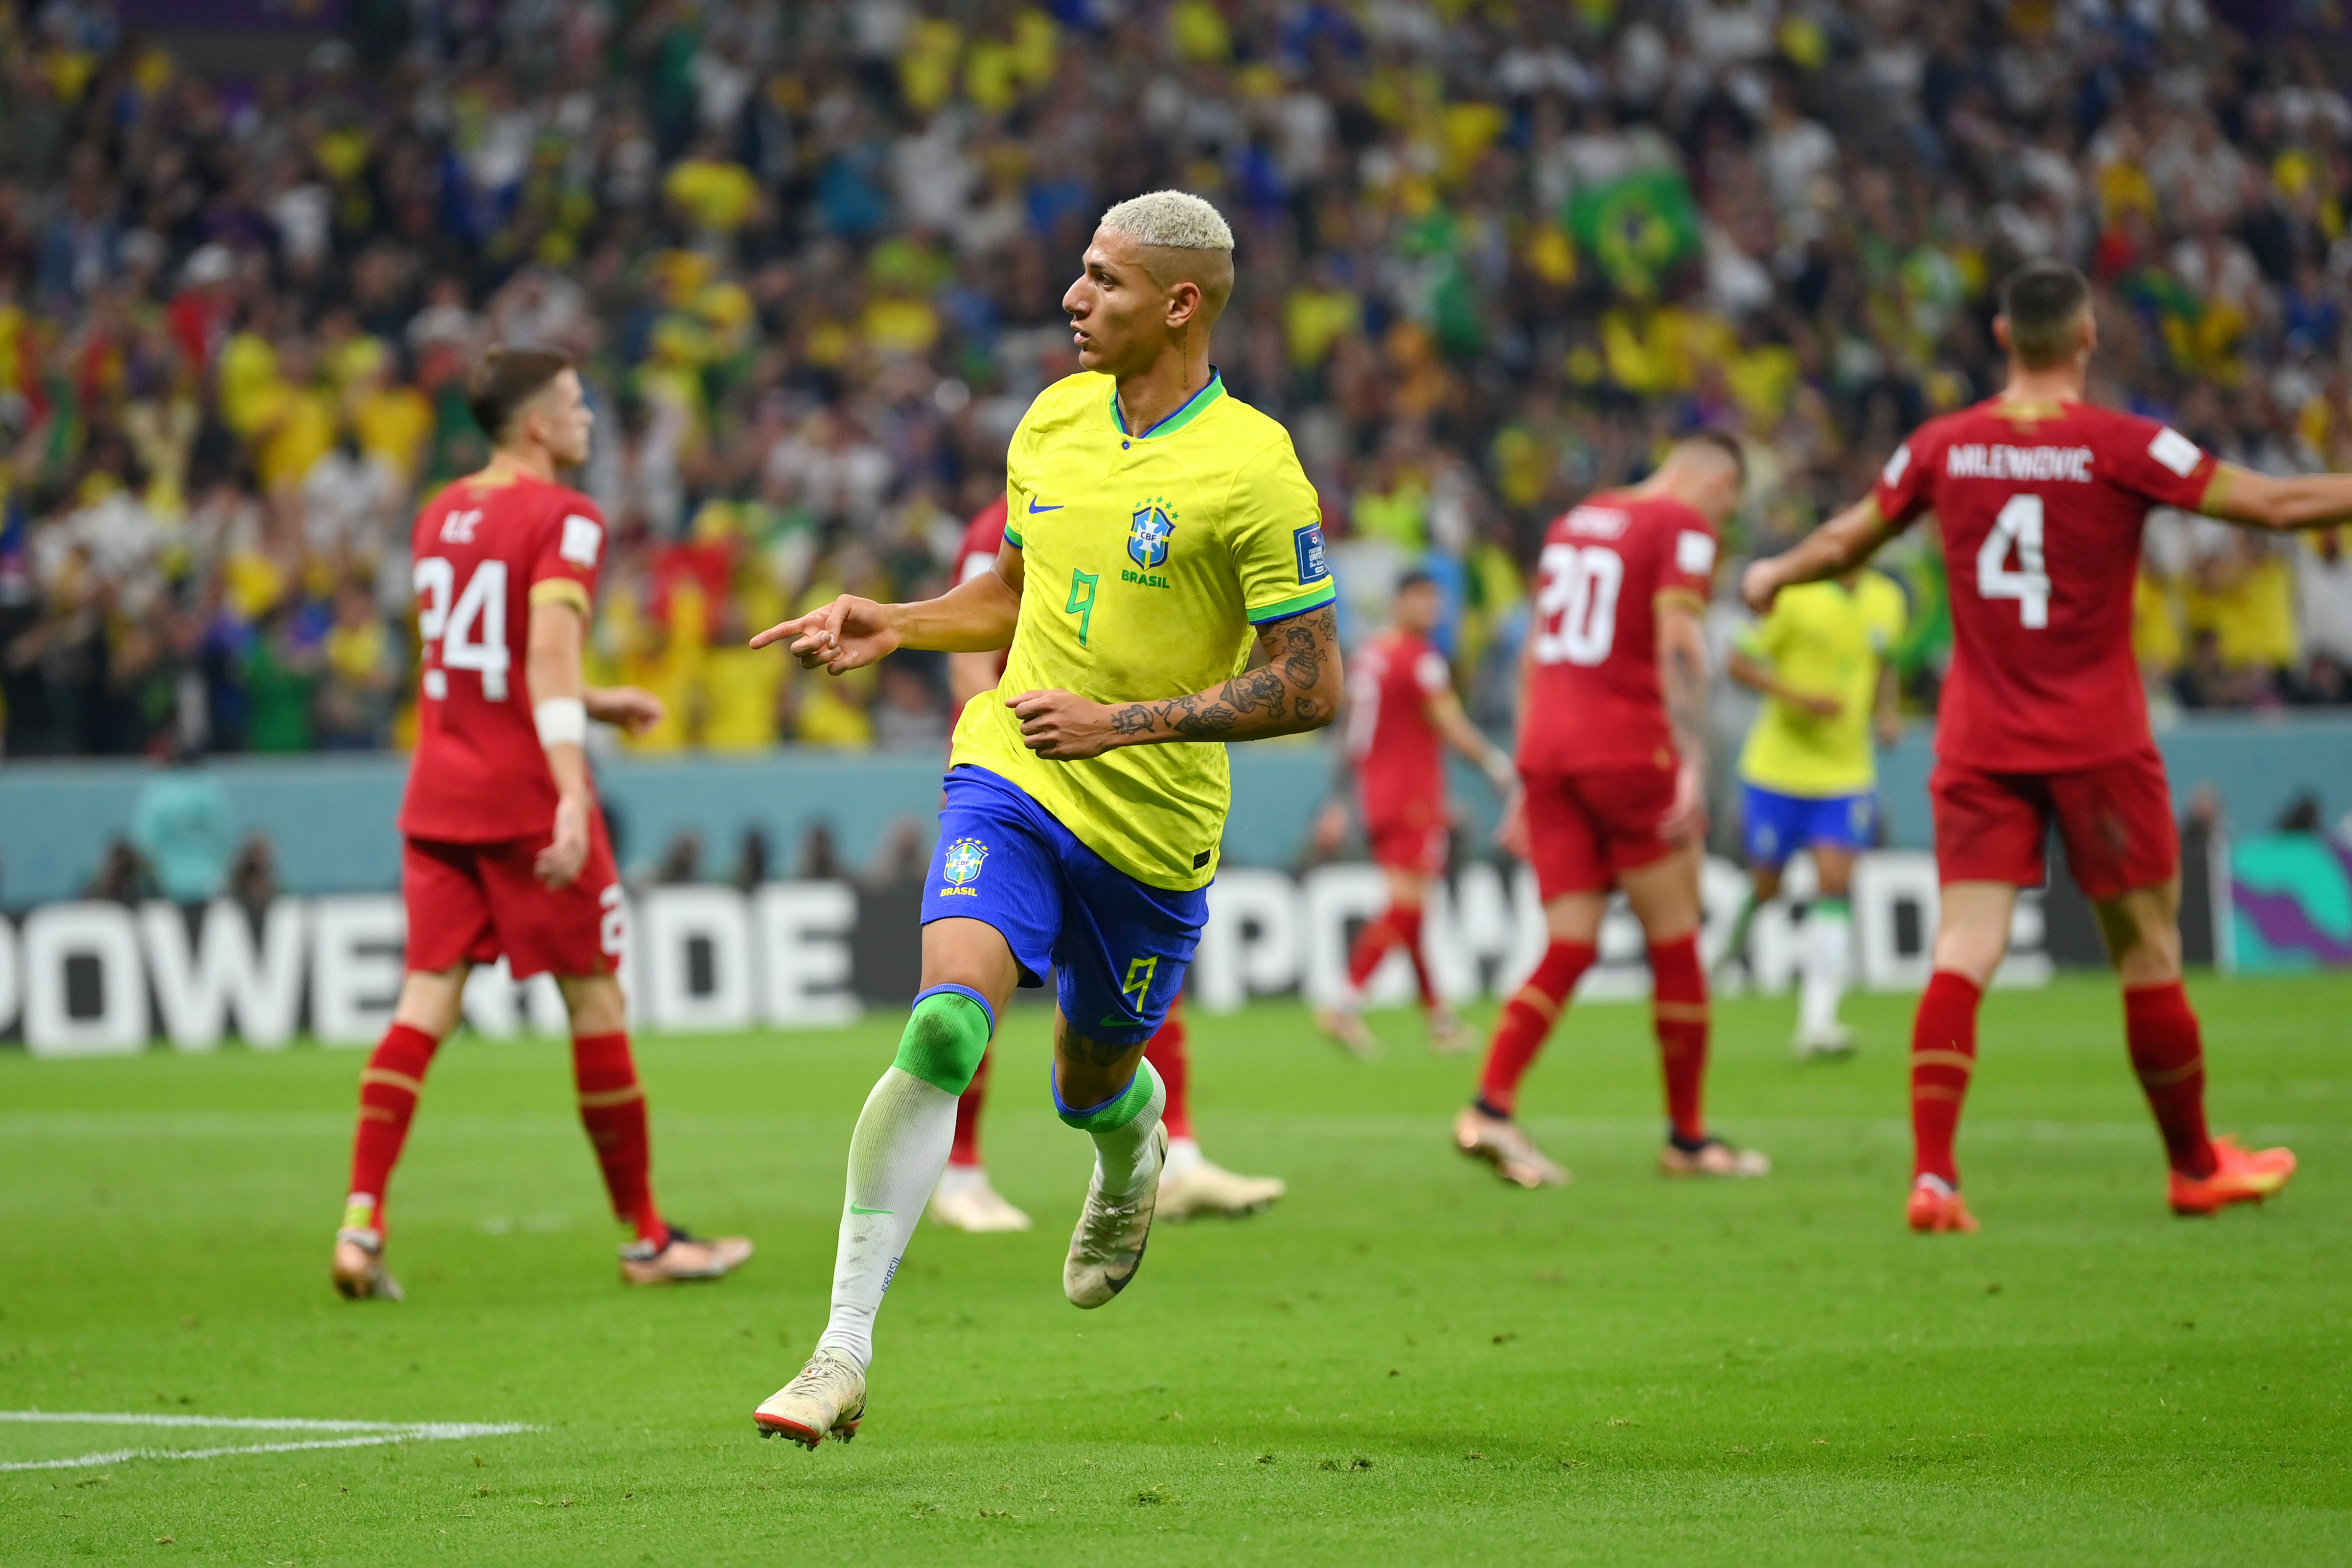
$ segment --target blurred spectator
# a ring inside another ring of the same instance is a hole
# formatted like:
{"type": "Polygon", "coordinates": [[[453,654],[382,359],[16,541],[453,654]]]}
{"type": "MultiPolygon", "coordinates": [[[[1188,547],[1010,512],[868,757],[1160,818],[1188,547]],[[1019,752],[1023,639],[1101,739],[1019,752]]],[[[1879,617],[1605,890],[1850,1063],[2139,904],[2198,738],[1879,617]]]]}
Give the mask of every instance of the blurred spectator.
{"type": "MultiPolygon", "coordinates": [[[[1320,492],[1350,640],[1374,629],[1395,574],[1423,563],[1447,584],[1465,692],[1484,722],[1505,716],[1531,552],[1549,517],[1591,490],[1638,477],[1675,430],[1706,420],[1738,433],[1757,479],[1726,554],[1781,545],[1860,491],[1910,425],[1997,387],[1991,290],[2021,259],[2061,255],[2095,277],[2105,349],[2095,395],[2163,417],[2228,458],[2275,472],[2351,464],[2351,110],[2325,7],[1839,0],[1604,0],[1570,5],[1217,4],[981,5],[907,0],[556,8],[441,5],[349,6],[346,39],[262,89],[215,81],[85,0],[0,10],[0,689],[9,755],[142,752],[198,735],[215,750],[387,745],[414,731],[406,526],[422,497],[484,459],[461,378],[487,342],[549,342],[578,354],[599,426],[583,474],[612,529],[591,642],[597,677],[646,684],[672,712],[632,748],[934,745],[940,715],[915,679],[809,679],[741,635],[845,590],[891,599],[937,591],[956,521],[1000,491],[1005,440],[1040,385],[1074,367],[1057,306],[1096,212],[1135,191],[1178,184],[1218,201],[1241,232],[1244,266],[1217,343],[1229,386],[1286,422],[1320,492]]],[[[2347,663],[2339,548],[2223,544],[2191,532],[2153,544],[2134,614],[2148,688],[2206,705],[2340,700],[2347,663]]],[[[1931,708],[1949,634],[1937,565],[1914,543],[1896,565],[1929,609],[1898,658],[1912,707],[1931,708]]]]}
{"type": "Polygon", "coordinates": [[[230,859],[236,843],[233,818],[226,790],[193,754],[183,753],[170,765],[151,773],[142,785],[132,810],[130,842],[150,869],[162,897],[180,905],[202,903],[220,896],[227,886],[230,859]]]}
{"type": "Polygon", "coordinates": [[[244,841],[228,873],[227,889],[229,895],[257,921],[279,894],[274,843],[267,835],[257,831],[244,841]]]}

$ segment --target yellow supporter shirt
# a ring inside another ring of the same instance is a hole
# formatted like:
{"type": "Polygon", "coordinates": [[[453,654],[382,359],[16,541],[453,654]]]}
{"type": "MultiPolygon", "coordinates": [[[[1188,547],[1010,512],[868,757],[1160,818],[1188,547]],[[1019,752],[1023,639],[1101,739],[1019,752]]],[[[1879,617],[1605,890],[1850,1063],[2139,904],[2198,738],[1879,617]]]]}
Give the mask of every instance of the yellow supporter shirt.
{"type": "Polygon", "coordinates": [[[1129,747],[1082,762],[1043,761],[1025,746],[1006,699],[1032,689],[1062,689],[1105,704],[1163,700],[1214,687],[1245,668],[1256,626],[1330,604],[1335,589],[1324,555],[1317,497],[1281,425],[1227,394],[1219,376],[1170,416],[1139,436],[1124,431],[1109,376],[1080,373],[1045,389],[1014,433],[1008,456],[1008,543],[1024,552],[1024,588],[1005,674],[997,691],[974,697],[956,726],[951,763],[982,766],[1016,784],[1112,866],[1149,885],[1179,891],[1198,889],[1213,879],[1231,793],[1223,742],[1180,742],[1129,747]]]}
{"type": "Polygon", "coordinates": [[[1883,660],[1902,634],[1908,612],[1902,590],[1883,574],[1865,570],[1851,590],[1835,581],[1802,584],[1781,591],[1770,614],[1740,642],[1744,650],[1770,663],[1780,680],[1800,692],[1835,695],[1843,705],[1838,716],[1825,719],[1769,697],[1749,734],[1739,763],[1741,779],[1769,791],[1808,798],[1831,798],[1870,791],[1876,782],[1871,722],[1883,660]]]}

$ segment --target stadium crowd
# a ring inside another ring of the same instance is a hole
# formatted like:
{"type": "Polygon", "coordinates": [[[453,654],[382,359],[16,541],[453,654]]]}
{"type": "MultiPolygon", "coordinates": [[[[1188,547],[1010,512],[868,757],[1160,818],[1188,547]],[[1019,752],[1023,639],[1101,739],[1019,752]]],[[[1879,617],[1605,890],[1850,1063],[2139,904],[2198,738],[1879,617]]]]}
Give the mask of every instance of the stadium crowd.
{"type": "MultiPolygon", "coordinates": [[[[1444,633],[1483,721],[1505,721],[1528,552],[1564,502],[1644,470],[1665,434],[1704,420],[1738,431],[1756,473],[1738,551],[1779,546],[1853,496],[1914,422],[1996,390],[1990,289],[2023,258],[2073,258],[2097,282],[2103,397],[2163,416],[2221,456],[2269,472],[2352,466],[2347,284],[2352,111],[2318,43],[2234,34],[2200,0],[1589,0],[1547,6],[1463,0],[619,1],[599,5],[358,0],[302,69],[254,81],[207,80],[121,27],[102,0],[20,0],[0,11],[0,691],[8,755],[385,747],[413,733],[406,526],[417,500],[485,455],[458,389],[484,343],[544,342],[579,356],[600,423],[584,480],[613,526],[593,635],[596,672],[660,692],[671,714],[641,748],[938,747],[948,724],[941,672],[915,658],[845,681],[810,680],[742,636],[845,589],[903,598],[941,586],[965,517],[997,494],[1006,438],[1038,387],[1073,367],[1056,306],[1097,211],[1120,195],[1176,184],[1217,201],[1241,235],[1241,281],[1218,353],[1233,390],[1286,422],[1323,499],[1353,636],[1376,624],[1408,565],[1436,571],[1454,606],[1444,633]]],[[[2153,700],[2190,709],[2352,700],[2352,563],[2336,537],[2275,542],[2170,515],[2150,530],[2137,637],[2153,700]]],[[[1929,709],[1948,633],[1930,552],[1913,549],[1901,569],[1919,611],[1900,660],[1914,709],[1929,709]]]]}

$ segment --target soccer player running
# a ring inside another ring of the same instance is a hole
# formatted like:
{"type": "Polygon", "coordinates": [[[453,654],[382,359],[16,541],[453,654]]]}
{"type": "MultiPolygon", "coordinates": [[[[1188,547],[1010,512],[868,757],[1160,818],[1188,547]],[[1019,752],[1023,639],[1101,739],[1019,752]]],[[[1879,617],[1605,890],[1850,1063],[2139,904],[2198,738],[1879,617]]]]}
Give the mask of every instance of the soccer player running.
{"type": "Polygon", "coordinates": [[[1360,1058],[1374,1054],[1378,1043],[1360,1015],[1362,988],[1390,952],[1402,945],[1412,961],[1433,1048],[1450,1054],[1474,1045],[1465,1027],[1433,988],[1423,940],[1423,910],[1430,882],[1445,871],[1450,834],[1442,748],[1449,743],[1482,768],[1508,808],[1519,787],[1511,758],[1473,725],[1455,693],[1448,662],[1430,640],[1443,616],[1443,592],[1431,574],[1412,570],[1399,581],[1391,627],[1350,659],[1344,751],[1357,776],[1367,837],[1388,889],[1388,906],[1360,930],[1349,955],[1346,990],[1336,1005],[1318,1012],[1317,1024],[1360,1058]]]}
{"type": "Polygon", "coordinates": [[[1790,586],[1846,574],[1924,512],[1938,517],[1957,640],[1937,731],[1937,764],[1930,782],[1941,898],[1931,977],[1916,1016],[1910,1068],[1916,1171],[1906,1215],[1915,1231],[1973,1231],[1977,1225],[1961,1198],[1952,1143],[1975,1062],[1978,1004],[2006,949],[2018,890],[2043,881],[2043,844],[2053,821],[2121,978],[2128,1053],[2167,1148],[2173,1212],[2199,1215],[2279,1191],[2295,1168],[2289,1150],[2249,1151],[2207,1131],[2200,1028],[2181,985],[2178,831],[2130,642],[2133,587],[2147,511],[2168,505],[2265,530],[2323,526],[2352,520],[2352,476],[2273,479],[2214,459],[2168,426],[2083,403],[2096,332],[2086,280],[2064,264],[2037,261],[2007,279],[1994,331],[2009,356],[2007,386],[1996,398],[1927,423],[1890,457],[1874,490],[1788,552],[1748,567],[1742,595],[1760,613],[1790,586]]]}
{"type": "Polygon", "coordinates": [[[1907,613],[1904,595],[1892,580],[1875,571],[1861,571],[1783,592],[1761,624],[1743,633],[1726,664],[1730,678],[1766,697],[1740,757],[1746,850],[1753,881],[1724,954],[1724,963],[1745,958],[1747,935],[1756,911],[1780,894],[1785,862],[1801,848],[1811,851],[1818,889],[1805,910],[1800,960],[1799,1018],[1793,1044],[1800,1058],[1845,1056],[1853,1051],[1853,1035],[1837,1016],[1848,979],[1853,939],[1849,898],[1855,857],[1873,843],[1878,815],[1873,741],[1890,745],[1899,731],[1894,675],[1885,652],[1902,634],[1907,613]]]}
{"type": "Polygon", "coordinates": [[[345,1214],[333,1247],[332,1283],[346,1298],[401,1300],[403,1292],[384,1265],[384,1195],[436,1047],[456,1028],[469,967],[506,957],[517,980],[552,971],[570,1013],[578,1106],[616,1215],[635,1234],[621,1248],[621,1277],[633,1285],[719,1278],[752,1253],[744,1238],[697,1239],[663,1219],[652,1194],[646,1108],[628,1045],[625,998],[616,973],[624,947],[623,895],[583,751],[590,717],[638,730],[659,721],[662,704],[635,688],[592,689],[583,683],[582,647],[605,531],[598,508],[555,476],[586,460],[593,416],[567,357],[532,349],[491,349],[467,385],[472,413],[495,447],[485,468],[447,487],[419,512],[411,541],[423,657],[418,742],[401,817],[407,969],[391,1024],[361,1075],[360,1110],[345,1214]]]}
{"type": "Polygon", "coordinates": [[[1565,1184],[1570,1174],[1538,1149],[1513,1118],[1518,1087],[1579,980],[1593,962],[1610,889],[1622,887],[1646,935],[1669,1122],[1660,1166],[1669,1175],[1758,1176],[1769,1173],[1769,1160],[1708,1135],[1701,1109],[1709,1031],[1707,991],[1698,950],[1707,670],[1703,617],[1711,587],[1719,530],[1739,501],[1746,468],[1738,443],[1721,433],[1701,430],[1676,441],[1653,476],[1629,489],[1598,495],[1555,520],[1545,539],[1522,675],[1517,770],[1525,787],[1520,808],[1504,822],[1504,842],[1534,865],[1549,942],[1529,979],[1504,1007],[1486,1056],[1478,1095],[1456,1118],[1455,1146],[1521,1187],[1565,1184]]]}
{"type": "MultiPolygon", "coordinates": [[[[1193,1134],[1189,1114],[1189,1052],[1181,994],[1171,1001],[1166,1019],[1146,1045],[1145,1057],[1158,1073],[1168,1094],[1161,1118],[1171,1139],[1160,1181],[1156,1210],[1158,1219],[1175,1222],[1207,1213],[1238,1218],[1270,1205],[1287,1192],[1280,1178],[1236,1175],[1205,1158],[1193,1134]]],[[[959,1098],[949,1158],[926,1209],[934,1224],[974,1233],[1028,1230],[1031,1218],[992,1188],[982,1156],[979,1125],[992,1063],[992,1045],[982,1056],[970,1083],[959,1098]]],[[[970,519],[958,553],[957,582],[993,574],[1009,518],[1003,496],[970,519]]],[[[959,713],[975,697],[996,689],[1006,668],[1005,653],[1001,650],[952,652],[948,658],[950,689],[959,713]]]]}
{"type": "Polygon", "coordinates": [[[828,1432],[848,1438],[863,1418],[875,1313],[949,1153],[956,1106],[1014,988],[1054,970],[1059,984],[1051,1092],[1061,1119],[1093,1138],[1096,1165],[1065,1264],[1065,1295],[1082,1309],[1106,1304],[1133,1279],[1148,1240],[1167,1142],[1163,1087],[1142,1050],[1163,1019],[1197,944],[1231,791],[1223,742],[1314,731],[1336,714],[1342,679],[1317,499],[1281,426],[1228,395],[1209,357],[1210,333],[1233,289],[1232,232],[1206,201],[1163,190],[1106,211],[1065,300],[1083,371],[1045,389],[1024,416],[1007,454],[1010,524],[994,570],[929,602],[885,605],[848,596],[757,636],[837,675],[903,647],[1012,651],[1003,682],[965,707],[956,735],[923,915],[922,984],[895,1059],[867,1100],[853,1136],[829,1320],[806,1366],[755,1413],[759,1429],[815,1447],[828,1432]]]}

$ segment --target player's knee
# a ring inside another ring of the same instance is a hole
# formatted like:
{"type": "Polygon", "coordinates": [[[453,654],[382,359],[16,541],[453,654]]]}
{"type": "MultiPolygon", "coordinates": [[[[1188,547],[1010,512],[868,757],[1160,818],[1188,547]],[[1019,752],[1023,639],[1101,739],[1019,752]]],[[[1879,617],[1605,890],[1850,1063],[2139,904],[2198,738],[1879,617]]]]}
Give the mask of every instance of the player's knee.
{"type": "Polygon", "coordinates": [[[900,1042],[894,1064],[900,1069],[950,1094],[961,1095],[972,1079],[993,1030],[990,1011],[976,996],[962,990],[940,988],[919,995],[900,1042]]]}

